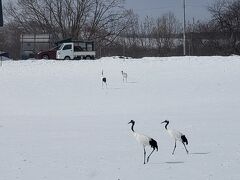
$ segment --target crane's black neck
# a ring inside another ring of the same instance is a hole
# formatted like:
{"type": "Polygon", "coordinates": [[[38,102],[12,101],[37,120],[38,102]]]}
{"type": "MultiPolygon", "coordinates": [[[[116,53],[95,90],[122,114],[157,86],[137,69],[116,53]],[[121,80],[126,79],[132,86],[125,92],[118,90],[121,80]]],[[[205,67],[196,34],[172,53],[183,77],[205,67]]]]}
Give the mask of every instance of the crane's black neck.
{"type": "Polygon", "coordinates": [[[170,122],[166,122],[165,128],[167,131],[167,127],[169,123],[170,122]]]}
{"type": "Polygon", "coordinates": [[[134,127],[135,123],[132,123],[131,129],[134,133],[135,132],[134,129],[134,127]]]}

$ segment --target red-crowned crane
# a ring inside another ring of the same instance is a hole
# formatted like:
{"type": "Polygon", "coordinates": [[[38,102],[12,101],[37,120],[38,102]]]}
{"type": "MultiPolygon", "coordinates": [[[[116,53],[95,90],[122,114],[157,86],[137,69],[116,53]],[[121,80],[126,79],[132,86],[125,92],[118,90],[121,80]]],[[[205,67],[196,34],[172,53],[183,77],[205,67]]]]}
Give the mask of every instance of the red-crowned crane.
{"type": "Polygon", "coordinates": [[[122,71],[121,71],[123,79],[123,83],[124,81],[128,82],[127,81],[128,74],[126,72],[122,71]]]}
{"type": "Polygon", "coordinates": [[[104,84],[107,89],[107,79],[108,78],[104,77],[104,73],[103,68],[101,73],[102,75],[102,89],[104,86],[104,84]]]}
{"type": "Polygon", "coordinates": [[[104,84],[107,89],[107,81],[106,77],[102,77],[102,89],[104,86],[104,84]]]}
{"type": "Polygon", "coordinates": [[[158,147],[157,143],[154,139],[142,134],[140,134],[134,131],[134,128],[135,122],[136,121],[132,120],[127,124],[132,124],[131,128],[133,135],[138,142],[139,143],[143,146],[144,152],[144,164],[146,164],[146,152],[145,147],[147,146],[151,146],[152,150],[153,149],[152,151],[147,158],[147,162],[149,162],[149,159],[152,154],[155,150],[155,148],[158,152],[158,147]]]}
{"type": "Polygon", "coordinates": [[[188,149],[187,151],[186,145],[188,145],[188,141],[185,135],[178,131],[173,129],[168,129],[168,127],[169,121],[167,120],[166,120],[161,123],[166,123],[165,126],[165,128],[170,136],[175,140],[175,143],[174,148],[172,154],[174,154],[176,147],[176,141],[178,141],[182,142],[182,143],[184,146],[187,153],[188,155],[188,149]]]}

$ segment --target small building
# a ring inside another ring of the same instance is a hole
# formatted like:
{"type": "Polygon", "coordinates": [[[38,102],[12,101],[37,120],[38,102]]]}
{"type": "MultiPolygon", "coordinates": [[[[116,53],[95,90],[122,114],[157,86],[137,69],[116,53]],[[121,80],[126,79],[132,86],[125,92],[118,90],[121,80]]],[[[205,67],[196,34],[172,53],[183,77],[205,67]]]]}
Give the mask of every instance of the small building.
{"type": "Polygon", "coordinates": [[[20,38],[21,46],[21,55],[22,59],[25,59],[34,58],[36,54],[40,51],[47,50],[51,47],[51,35],[49,34],[22,34],[20,38]]]}

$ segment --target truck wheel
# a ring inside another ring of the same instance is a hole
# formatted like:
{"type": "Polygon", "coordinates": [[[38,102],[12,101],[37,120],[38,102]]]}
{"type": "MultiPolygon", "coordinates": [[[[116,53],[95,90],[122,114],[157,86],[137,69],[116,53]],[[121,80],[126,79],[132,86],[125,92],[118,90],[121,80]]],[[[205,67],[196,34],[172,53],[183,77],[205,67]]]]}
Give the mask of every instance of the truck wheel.
{"type": "Polygon", "coordinates": [[[87,60],[91,60],[91,56],[86,56],[85,59],[87,60]]]}
{"type": "Polygon", "coordinates": [[[49,59],[49,56],[48,55],[44,55],[43,54],[42,59],[49,59]]]}
{"type": "Polygon", "coordinates": [[[70,58],[71,57],[67,56],[63,59],[66,60],[70,60],[70,58]]]}

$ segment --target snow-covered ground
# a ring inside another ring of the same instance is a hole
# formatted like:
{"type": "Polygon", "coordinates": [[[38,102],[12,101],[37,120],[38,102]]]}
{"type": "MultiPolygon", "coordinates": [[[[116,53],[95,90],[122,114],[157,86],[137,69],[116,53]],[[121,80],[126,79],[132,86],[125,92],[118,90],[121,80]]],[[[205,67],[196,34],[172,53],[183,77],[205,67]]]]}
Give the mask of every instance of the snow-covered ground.
{"type": "Polygon", "coordinates": [[[172,179],[184,180],[188,179],[201,180],[205,179],[224,180],[240,180],[240,171],[240,57],[236,56],[229,57],[185,57],[133,59],[127,60],[108,58],[92,61],[5,61],[0,69],[0,180],[7,180],[81,180],[95,179],[100,180],[147,180],[172,179]],[[152,154],[149,164],[143,165],[143,149],[131,135],[130,126],[128,122],[132,119],[136,120],[135,131],[149,135],[158,141],[159,151],[152,154]],[[178,143],[174,157],[171,153],[175,142],[169,137],[161,123],[165,119],[171,120],[169,127],[183,131],[189,140],[188,150],[191,152],[187,155],[182,144],[178,143]],[[102,68],[108,81],[108,89],[102,88],[101,79],[102,68]],[[121,70],[126,71],[129,77],[128,83],[122,83],[121,70]]]}

